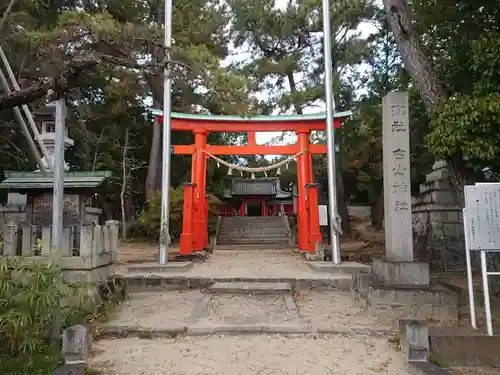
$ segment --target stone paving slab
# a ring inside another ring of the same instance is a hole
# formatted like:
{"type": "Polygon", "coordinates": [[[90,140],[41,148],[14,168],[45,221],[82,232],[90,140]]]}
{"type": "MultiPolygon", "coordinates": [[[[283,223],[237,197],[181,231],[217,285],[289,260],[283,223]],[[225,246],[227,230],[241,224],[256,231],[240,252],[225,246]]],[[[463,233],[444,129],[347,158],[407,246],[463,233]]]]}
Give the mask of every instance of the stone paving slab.
{"type": "Polygon", "coordinates": [[[270,294],[291,292],[292,288],[291,284],[287,283],[283,283],[241,282],[217,282],[206,289],[207,292],[212,293],[249,293],[270,294]]]}
{"type": "Polygon", "coordinates": [[[193,262],[170,262],[170,263],[163,265],[156,263],[144,263],[132,265],[128,266],[128,272],[131,273],[173,273],[184,272],[188,270],[193,267],[193,262]]]}
{"type": "Polygon", "coordinates": [[[308,261],[308,266],[316,272],[324,273],[341,274],[350,274],[360,272],[371,272],[371,266],[360,263],[352,262],[344,262],[340,264],[334,264],[330,262],[326,262],[308,261]]]}
{"type": "Polygon", "coordinates": [[[315,290],[338,290],[347,291],[351,289],[352,283],[352,279],[349,275],[332,277],[298,278],[260,277],[244,277],[238,276],[216,277],[212,278],[182,275],[138,274],[124,276],[119,278],[124,284],[127,291],[130,292],[165,289],[201,289],[210,287],[214,283],[219,282],[223,283],[234,282],[263,283],[287,283],[291,285],[294,290],[310,289],[315,290]]]}
{"type": "Polygon", "coordinates": [[[200,323],[215,324],[253,325],[272,324],[288,322],[293,322],[297,319],[297,315],[292,314],[287,308],[283,295],[233,295],[223,294],[221,295],[214,295],[207,307],[207,314],[200,319],[200,323]]]}
{"type": "Polygon", "coordinates": [[[109,325],[101,327],[96,333],[96,339],[125,338],[136,338],[149,339],[166,338],[182,336],[195,336],[253,334],[325,334],[345,336],[361,335],[368,336],[386,336],[394,333],[394,330],[386,328],[351,327],[345,328],[338,328],[321,325],[315,326],[303,322],[298,324],[281,323],[279,324],[218,324],[196,323],[184,325],[174,324],[169,327],[159,328],[148,328],[133,326],[115,326],[109,325]]]}

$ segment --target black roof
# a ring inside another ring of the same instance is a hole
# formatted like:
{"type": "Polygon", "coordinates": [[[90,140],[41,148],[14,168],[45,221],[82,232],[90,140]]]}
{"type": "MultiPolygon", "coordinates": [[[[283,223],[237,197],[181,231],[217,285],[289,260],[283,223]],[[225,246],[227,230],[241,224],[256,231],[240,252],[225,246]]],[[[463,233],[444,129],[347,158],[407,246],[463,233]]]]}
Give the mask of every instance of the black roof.
{"type": "Polygon", "coordinates": [[[245,195],[256,196],[261,195],[270,196],[274,196],[278,194],[279,190],[279,180],[275,178],[260,178],[252,179],[236,178],[232,180],[232,186],[230,192],[231,196],[240,196],[245,195]]]}

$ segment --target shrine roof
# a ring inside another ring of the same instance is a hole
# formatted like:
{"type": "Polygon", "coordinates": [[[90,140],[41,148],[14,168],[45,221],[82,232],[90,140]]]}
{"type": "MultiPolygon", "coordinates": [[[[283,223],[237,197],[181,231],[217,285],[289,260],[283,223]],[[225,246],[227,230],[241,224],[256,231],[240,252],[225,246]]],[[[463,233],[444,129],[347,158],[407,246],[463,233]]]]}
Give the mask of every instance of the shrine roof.
{"type": "MultiPolygon", "coordinates": [[[[53,189],[54,179],[54,174],[51,172],[5,172],[5,180],[0,183],[0,189],[8,189],[12,191],[39,190],[49,190],[53,189]]],[[[66,172],[64,176],[64,189],[89,189],[96,188],[103,184],[107,178],[111,177],[111,172],[107,171],[100,171],[96,172],[66,172]]]]}
{"type": "Polygon", "coordinates": [[[230,194],[233,196],[240,196],[245,195],[252,196],[259,195],[272,196],[276,195],[278,191],[277,184],[278,179],[262,179],[233,179],[230,194]]]}
{"type": "MultiPolygon", "coordinates": [[[[269,116],[265,115],[251,116],[218,115],[202,114],[193,114],[173,112],[170,118],[182,120],[209,121],[215,121],[219,122],[223,121],[232,122],[283,122],[287,121],[292,122],[311,121],[326,120],[326,112],[298,115],[283,115],[269,116]]],[[[334,112],[334,118],[344,118],[353,115],[352,111],[334,112]]],[[[163,111],[160,109],[152,109],[151,113],[156,116],[163,116],[163,111]]]]}

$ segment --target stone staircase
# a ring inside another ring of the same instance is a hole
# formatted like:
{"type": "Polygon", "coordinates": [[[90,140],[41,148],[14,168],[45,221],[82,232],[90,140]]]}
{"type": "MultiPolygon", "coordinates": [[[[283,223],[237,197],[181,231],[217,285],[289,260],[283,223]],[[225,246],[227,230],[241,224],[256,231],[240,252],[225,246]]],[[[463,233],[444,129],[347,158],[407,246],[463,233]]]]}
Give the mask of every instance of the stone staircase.
{"type": "Polygon", "coordinates": [[[249,246],[253,245],[270,246],[285,246],[289,245],[289,239],[286,225],[285,223],[286,217],[275,216],[277,217],[222,217],[217,244],[222,246],[235,245],[245,245],[249,246]]]}

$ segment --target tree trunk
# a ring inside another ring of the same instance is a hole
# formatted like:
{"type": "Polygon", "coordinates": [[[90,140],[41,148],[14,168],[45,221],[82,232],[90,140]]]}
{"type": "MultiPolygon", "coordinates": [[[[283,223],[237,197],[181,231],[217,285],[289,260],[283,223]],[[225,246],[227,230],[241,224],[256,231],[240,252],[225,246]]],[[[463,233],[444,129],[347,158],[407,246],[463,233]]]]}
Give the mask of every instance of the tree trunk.
{"type": "MultiPolygon", "coordinates": [[[[292,94],[292,101],[293,99],[293,95],[295,95],[296,91],[296,84],[295,79],[293,73],[293,71],[289,71],[288,73],[287,71],[287,77],[289,82],[291,94],[292,94]]],[[[301,115],[303,112],[301,104],[295,101],[293,101],[293,105],[295,110],[297,114],[301,115]]]]}
{"type": "Polygon", "coordinates": [[[125,203],[125,195],[127,187],[128,174],[127,163],[128,141],[129,133],[127,128],[125,132],[123,151],[122,170],[122,185],[120,195],[122,223],[122,238],[125,240],[127,236],[127,219],[125,203]]]}
{"type": "MultiPolygon", "coordinates": [[[[444,86],[433,69],[429,59],[423,52],[418,36],[411,26],[411,18],[406,0],[383,0],[384,5],[389,25],[392,31],[400,53],[403,60],[404,66],[414,82],[418,90],[428,112],[430,112],[439,101],[444,98],[446,94],[444,86]]],[[[462,155],[454,155],[445,159],[449,167],[452,177],[452,182],[462,206],[464,205],[464,188],[466,181],[466,170],[462,155]]]]}
{"type": "MultiPolygon", "coordinates": [[[[155,118],[153,125],[152,139],[151,146],[146,183],[146,195],[148,202],[152,197],[156,191],[157,183],[158,169],[161,170],[160,165],[158,162],[160,160],[161,134],[161,125],[159,121],[155,118]]],[[[155,99],[154,103],[156,108],[161,108],[161,105],[159,101],[155,99]]]]}

